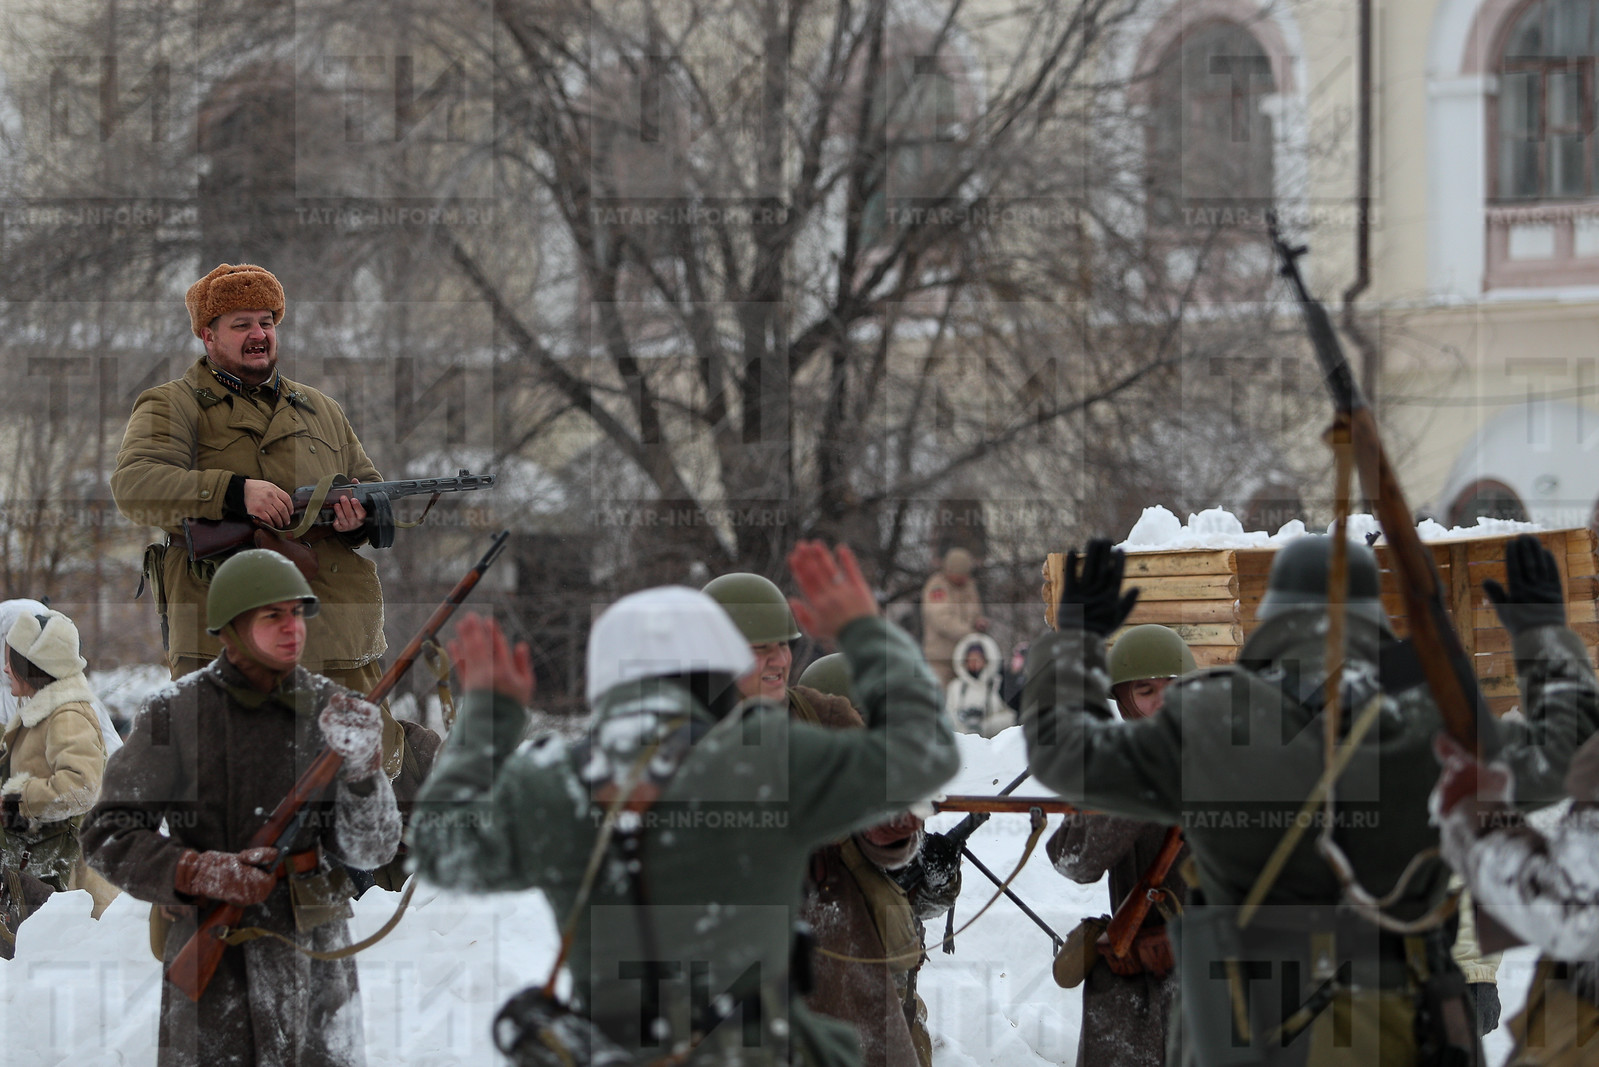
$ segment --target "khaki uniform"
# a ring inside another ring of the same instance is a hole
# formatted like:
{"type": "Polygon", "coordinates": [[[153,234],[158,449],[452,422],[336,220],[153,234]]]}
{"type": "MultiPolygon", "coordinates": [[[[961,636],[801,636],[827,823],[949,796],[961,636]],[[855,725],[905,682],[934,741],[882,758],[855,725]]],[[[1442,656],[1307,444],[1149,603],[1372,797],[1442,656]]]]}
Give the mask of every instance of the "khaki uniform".
{"type": "Polygon", "coordinates": [[[983,615],[983,607],[974,579],[968,577],[963,584],[954,584],[942,571],[933,575],[924,586],[922,600],[923,652],[941,685],[946,687],[954,677],[951,658],[959,639],[973,632],[976,621],[983,615]]]}
{"type": "MultiPolygon", "coordinates": [[[[148,561],[159,597],[164,596],[164,634],[174,678],[205,666],[221,650],[218,640],[205,633],[205,603],[212,566],[189,564],[181,525],[183,518],[223,519],[225,495],[233,474],[269,481],[288,491],[314,483],[327,474],[341,474],[364,482],[381,480],[339,405],[317,390],[279,377],[279,389],[253,389],[249,397],[232,392],[201,358],[180,378],[146,391],[136,401],[110,483],[119,512],[133,522],[162,528],[171,540],[148,561]]],[[[314,545],[321,572],[309,582],[320,603],[320,614],[308,620],[304,666],[365,692],[362,681],[377,679],[376,665],[386,648],[381,591],[374,563],[352,550],[363,538],[351,534],[330,536],[314,545]]]]}

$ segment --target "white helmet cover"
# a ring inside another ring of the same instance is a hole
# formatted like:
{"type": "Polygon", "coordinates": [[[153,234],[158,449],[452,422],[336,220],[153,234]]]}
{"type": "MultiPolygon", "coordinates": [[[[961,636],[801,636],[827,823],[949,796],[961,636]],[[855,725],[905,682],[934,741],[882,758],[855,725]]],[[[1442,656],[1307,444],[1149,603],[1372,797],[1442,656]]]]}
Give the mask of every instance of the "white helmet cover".
{"type": "Polygon", "coordinates": [[[593,625],[588,643],[586,700],[591,704],[616,684],[695,671],[721,672],[741,677],[756,665],[747,641],[718,603],[705,593],[683,586],[664,586],[624,596],[603,612],[593,625]]]}

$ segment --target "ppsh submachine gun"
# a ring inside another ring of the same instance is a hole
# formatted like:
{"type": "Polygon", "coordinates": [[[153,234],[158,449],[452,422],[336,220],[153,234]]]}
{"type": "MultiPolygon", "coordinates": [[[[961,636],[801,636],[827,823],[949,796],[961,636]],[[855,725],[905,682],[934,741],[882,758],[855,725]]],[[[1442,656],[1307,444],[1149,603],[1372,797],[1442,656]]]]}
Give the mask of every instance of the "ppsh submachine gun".
{"type": "Polygon", "coordinates": [[[334,534],[335,503],[346,498],[361,504],[369,516],[363,530],[371,547],[386,548],[393,544],[395,530],[418,525],[442,494],[490,489],[496,482],[494,475],[475,475],[462,468],[455,477],[449,477],[353,483],[342,476],[329,476],[315,485],[299,487],[292,492],[293,512],[288,528],[275,529],[253,518],[217,520],[190,518],[183,519],[185,541],[191,563],[224,556],[246,547],[268,548],[288,556],[310,578],[314,575],[315,557],[309,546],[334,534]],[[423,495],[431,497],[419,518],[410,522],[397,521],[391,503],[398,498],[423,495]]]}

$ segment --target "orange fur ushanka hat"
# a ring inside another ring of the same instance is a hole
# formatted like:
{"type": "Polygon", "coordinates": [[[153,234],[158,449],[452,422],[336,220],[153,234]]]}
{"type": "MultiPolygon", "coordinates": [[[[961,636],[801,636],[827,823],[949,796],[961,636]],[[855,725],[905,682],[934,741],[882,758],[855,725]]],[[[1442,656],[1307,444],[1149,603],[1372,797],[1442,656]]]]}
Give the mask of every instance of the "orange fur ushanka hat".
{"type": "Polygon", "coordinates": [[[218,316],[236,310],[271,310],[276,324],[283,319],[286,305],[283,289],[277,278],[263,267],[247,264],[233,265],[222,263],[189,288],[185,297],[194,336],[201,337],[201,330],[218,316]]]}

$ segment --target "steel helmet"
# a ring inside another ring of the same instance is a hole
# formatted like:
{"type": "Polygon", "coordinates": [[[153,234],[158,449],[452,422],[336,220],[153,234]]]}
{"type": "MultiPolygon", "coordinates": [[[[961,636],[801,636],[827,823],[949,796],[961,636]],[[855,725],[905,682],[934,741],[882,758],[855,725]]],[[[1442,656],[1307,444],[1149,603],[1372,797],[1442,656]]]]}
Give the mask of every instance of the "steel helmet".
{"type": "Polygon", "coordinates": [[[307,618],[318,613],[319,603],[301,572],[287,557],[268,549],[249,549],[236,553],[217,568],[207,594],[207,632],[215,636],[230,622],[246,611],[283,601],[298,600],[304,604],[307,618]]]}
{"type": "Polygon", "coordinates": [[[742,676],[756,664],[748,642],[718,603],[702,592],[679,586],[658,587],[625,596],[605,610],[595,622],[588,641],[586,697],[591,704],[614,686],[637,680],[703,671],[742,676]]]}
{"type": "Polygon", "coordinates": [[[703,592],[719,603],[751,646],[796,640],[801,636],[786,598],[774,583],[762,576],[747,572],[737,572],[717,577],[703,587],[703,592]]]}
{"type": "Polygon", "coordinates": [[[804,669],[797,681],[797,685],[805,686],[826,694],[853,700],[851,693],[852,676],[847,659],[843,653],[832,653],[819,658],[804,669]]]}
{"type": "MultiPolygon", "coordinates": [[[[1256,617],[1264,621],[1291,610],[1326,609],[1329,568],[1333,544],[1331,536],[1316,534],[1298,537],[1277,551],[1269,573],[1267,589],[1257,608],[1256,617]]],[[[1382,605],[1378,567],[1375,554],[1369,546],[1351,541],[1348,546],[1347,611],[1381,625],[1388,624],[1382,605]]]]}
{"type": "Polygon", "coordinates": [[[1149,679],[1175,678],[1193,671],[1197,668],[1193,654],[1181,636],[1169,627],[1158,624],[1143,624],[1126,629],[1110,649],[1108,665],[1113,686],[1125,682],[1149,679]]]}

